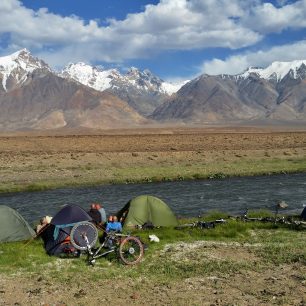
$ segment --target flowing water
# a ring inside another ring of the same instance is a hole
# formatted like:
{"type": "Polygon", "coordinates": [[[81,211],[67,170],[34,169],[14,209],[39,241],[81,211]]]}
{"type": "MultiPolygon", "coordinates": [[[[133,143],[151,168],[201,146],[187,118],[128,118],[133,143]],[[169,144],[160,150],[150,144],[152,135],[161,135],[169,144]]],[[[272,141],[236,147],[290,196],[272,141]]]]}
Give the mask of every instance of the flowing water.
{"type": "Polygon", "coordinates": [[[142,184],[108,185],[79,188],[69,188],[38,192],[25,192],[0,195],[0,205],[7,205],[17,210],[29,222],[37,221],[41,216],[48,215],[54,216],[59,209],[66,204],[76,204],[87,210],[92,202],[102,203],[108,213],[114,213],[124,206],[133,197],[144,194],[154,195],[165,201],[178,216],[197,216],[213,210],[217,210],[232,214],[238,214],[247,209],[266,209],[273,210],[278,201],[283,200],[290,206],[283,212],[290,213],[300,213],[306,203],[306,173],[302,174],[294,174],[250,177],[232,178],[216,180],[204,180],[169,182],[142,184]]]}

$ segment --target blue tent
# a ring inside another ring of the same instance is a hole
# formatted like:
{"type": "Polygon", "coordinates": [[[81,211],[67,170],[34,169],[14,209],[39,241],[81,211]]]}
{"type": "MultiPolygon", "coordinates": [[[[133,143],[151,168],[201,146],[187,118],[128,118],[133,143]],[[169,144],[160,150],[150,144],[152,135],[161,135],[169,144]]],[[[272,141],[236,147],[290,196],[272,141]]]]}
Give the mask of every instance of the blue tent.
{"type": "Polygon", "coordinates": [[[76,205],[66,205],[53,217],[51,223],[41,235],[44,241],[44,245],[46,252],[50,255],[60,255],[73,248],[70,242],[70,233],[73,226],[77,223],[83,221],[92,221],[92,218],[80,207],[76,205]]]}

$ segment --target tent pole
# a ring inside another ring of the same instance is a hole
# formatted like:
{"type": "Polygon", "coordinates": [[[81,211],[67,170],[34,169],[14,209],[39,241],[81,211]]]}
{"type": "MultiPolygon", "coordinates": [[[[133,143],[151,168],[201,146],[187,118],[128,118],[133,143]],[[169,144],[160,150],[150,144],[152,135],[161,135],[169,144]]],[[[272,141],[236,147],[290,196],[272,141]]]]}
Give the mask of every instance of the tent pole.
{"type": "Polygon", "coordinates": [[[36,235],[24,243],[24,244],[23,248],[30,244],[30,243],[42,234],[50,225],[50,223],[46,225],[37,233],[36,234],[36,235]]]}

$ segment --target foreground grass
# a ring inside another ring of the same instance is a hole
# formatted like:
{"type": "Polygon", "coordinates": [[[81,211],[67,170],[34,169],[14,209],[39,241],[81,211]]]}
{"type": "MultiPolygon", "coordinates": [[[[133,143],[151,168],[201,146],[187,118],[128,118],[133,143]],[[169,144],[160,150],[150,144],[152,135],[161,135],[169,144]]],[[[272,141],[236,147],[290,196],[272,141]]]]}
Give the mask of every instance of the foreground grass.
{"type": "Polygon", "coordinates": [[[148,166],[141,164],[135,164],[131,166],[115,165],[108,168],[100,164],[93,164],[90,168],[86,169],[80,166],[69,170],[70,175],[64,175],[67,169],[55,169],[59,173],[54,177],[52,173],[54,169],[46,169],[49,175],[41,177],[35,175],[41,171],[35,168],[30,171],[28,177],[26,172],[23,173],[28,179],[20,179],[22,176],[19,169],[10,169],[12,173],[17,172],[13,182],[8,180],[0,182],[0,193],[28,191],[36,191],[67,187],[93,186],[103,184],[143,183],[184,180],[207,179],[218,179],[227,177],[242,176],[269,175],[283,173],[291,173],[306,172],[306,157],[291,157],[289,158],[262,158],[258,159],[248,158],[240,158],[230,161],[218,160],[209,162],[204,162],[200,161],[192,163],[166,163],[162,164],[156,163],[148,166]],[[59,176],[62,171],[63,175],[59,176]]]}
{"type": "Polygon", "coordinates": [[[200,277],[212,275],[217,276],[228,275],[245,271],[262,271],[272,266],[297,263],[306,267],[306,255],[305,230],[299,230],[276,226],[272,224],[256,223],[246,223],[233,220],[225,224],[219,225],[212,229],[187,228],[182,230],[170,229],[159,229],[139,231],[133,233],[141,238],[149,247],[141,264],[132,267],[124,266],[113,257],[99,259],[94,267],[86,266],[85,255],[75,259],[62,259],[49,256],[45,254],[41,240],[36,240],[29,243],[6,243],[0,245],[0,275],[4,274],[12,277],[21,274],[25,277],[30,277],[44,275],[48,270],[48,277],[52,280],[63,281],[67,283],[78,281],[79,278],[94,281],[102,278],[107,279],[119,278],[124,279],[145,277],[157,281],[171,282],[190,277],[200,277]],[[250,252],[250,259],[237,260],[233,257],[223,257],[222,251],[220,259],[214,256],[219,253],[217,246],[228,248],[239,255],[239,249],[243,252],[250,252]],[[160,238],[160,243],[150,243],[148,236],[153,233],[160,238]],[[251,258],[256,257],[256,265],[251,258]]]}

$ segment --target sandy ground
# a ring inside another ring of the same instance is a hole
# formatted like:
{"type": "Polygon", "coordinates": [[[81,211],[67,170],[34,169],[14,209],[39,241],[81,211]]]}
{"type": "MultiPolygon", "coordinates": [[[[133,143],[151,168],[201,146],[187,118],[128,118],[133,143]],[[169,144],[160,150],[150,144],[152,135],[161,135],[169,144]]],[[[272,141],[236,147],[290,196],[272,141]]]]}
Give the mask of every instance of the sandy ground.
{"type": "Polygon", "coordinates": [[[142,134],[138,130],[130,131],[116,131],[112,134],[82,135],[39,135],[35,134],[21,135],[0,135],[0,185],[7,187],[29,185],[39,182],[44,182],[57,185],[99,183],[116,181],[117,177],[128,178],[129,172],[135,177],[143,178],[146,174],[142,169],[150,173],[153,168],[158,173],[162,172],[162,168],[173,169],[180,167],[186,172],[193,167],[200,169],[211,166],[211,171],[223,171],[217,167],[221,163],[230,165],[245,159],[251,159],[255,161],[268,160],[275,158],[291,160],[306,157],[306,132],[286,132],[263,130],[244,129],[230,130],[190,129],[171,130],[165,129],[163,130],[149,130],[142,134]]]}
{"type": "MultiPolygon", "coordinates": [[[[261,261],[256,252],[260,245],[251,245],[235,243],[222,243],[202,241],[188,244],[183,242],[168,246],[158,255],[169,260],[192,263],[201,261],[205,262],[213,260],[220,264],[225,261],[229,261],[235,264],[247,264],[250,268],[222,273],[204,273],[200,276],[171,281],[159,281],[147,275],[136,278],[124,278],[120,277],[109,280],[103,280],[103,272],[97,267],[92,267],[97,273],[97,280],[89,282],[86,275],[75,275],[74,279],[56,281],[47,275],[37,275],[25,278],[21,275],[9,277],[1,277],[0,282],[0,305],[97,305],[113,303],[117,305],[254,305],[297,305],[302,306],[306,305],[306,267],[301,263],[261,266],[261,261]]],[[[144,258],[142,265],[148,264],[144,258]]],[[[123,266],[122,269],[131,269],[123,266]]]]}

